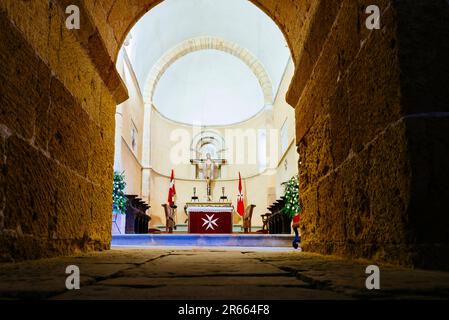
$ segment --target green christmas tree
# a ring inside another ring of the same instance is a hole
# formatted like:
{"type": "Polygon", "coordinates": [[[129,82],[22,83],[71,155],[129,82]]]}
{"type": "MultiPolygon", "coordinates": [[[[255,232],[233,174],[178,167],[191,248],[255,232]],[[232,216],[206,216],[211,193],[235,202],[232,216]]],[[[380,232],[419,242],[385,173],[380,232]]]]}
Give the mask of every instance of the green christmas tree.
{"type": "Polygon", "coordinates": [[[127,199],[124,192],[126,185],[124,173],[114,172],[113,187],[113,210],[117,211],[122,214],[126,214],[127,199]]]}
{"type": "Polygon", "coordinates": [[[298,177],[294,176],[289,180],[283,183],[285,190],[285,205],[281,212],[285,213],[291,220],[295,215],[300,213],[299,188],[298,177]]]}

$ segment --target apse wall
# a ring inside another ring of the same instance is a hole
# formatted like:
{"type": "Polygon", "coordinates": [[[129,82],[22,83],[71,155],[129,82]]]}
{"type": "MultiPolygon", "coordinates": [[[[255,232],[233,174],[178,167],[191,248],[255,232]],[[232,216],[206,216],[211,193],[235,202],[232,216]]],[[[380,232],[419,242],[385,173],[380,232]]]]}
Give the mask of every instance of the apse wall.
{"type": "Polygon", "coordinates": [[[114,170],[120,172],[124,172],[126,179],[126,194],[133,194],[141,196],[142,180],[142,145],[144,126],[144,102],[132,67],[125,50],[121,50],[118,57],[117,68],[129,92],[129,99],[118,106],[116,110],[115,152],[114,165],[114,170]],[[133,128],[136,132],[134,138],[135,148],[133,148],[133,128]]]}
{"type": "MultiPolygon", "coordinates": [[[[230,201],[236,204],[238,188],[238,173],[241,172],[246,205],[252,204],[256,205],[253,217],[253,226],[262,227],[261,215],[266,213],[266,208],[283,194],[281,183],[288,180],[297,173],[298,155],[295,142],[294,109],[285,102],[285,96],[294,70],[293,63],[289,62],[273,106],[259,113],[247,121],[228,126],[218,126],[198,128],[170,120],[162,116],[153,106],[151,117],[151,144],[150,161],[151,165],[149,202],[151,206],[152,226],[162,225],[165,220],[161,204],[166,203],[171,169],[174,170],[177,194],[176,203],[178,207],[178,223],[184,223],[186,218],[183,208],[186,202],[190,201],[195,186],[200,200],[206,197],[206,181],[195,179],[195,167],[189,163],[190,154],[186,154],[184,159],[179,163],[175,161],[172,153],[180,150],[179,145],[184,138],[188,144],[194,136],[201,131],[212,131],[222,135],[225,139],[226,146],[230,147],[226,138],[226,129],[244,133],[266,128],[271,128],[273,137],[267,148],[268,154],[275,158],[272,163],[271,169],[264,169],[260,166],[259,159],[254,163],[231,163],[223,166],[221,179],[216,180],[212,186],[213,190],[212,194],[216,202],[221,195],[223,186],[230,201]]],[[[245,147],[251,147],[246,140],[245,147]]],[[[233,222],[238,224],[238,219],[233,222]]],[[[234,147],[234,153],[238,152],[234,147]]]]}

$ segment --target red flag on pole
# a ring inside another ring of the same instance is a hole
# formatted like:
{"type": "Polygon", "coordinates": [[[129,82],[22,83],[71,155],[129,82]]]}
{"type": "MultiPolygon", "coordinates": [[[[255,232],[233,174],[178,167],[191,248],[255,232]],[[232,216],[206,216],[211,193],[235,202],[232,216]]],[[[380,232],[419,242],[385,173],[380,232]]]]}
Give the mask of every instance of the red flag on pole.
{"type": "Polygon", "coordinates": [[[300,222],[300,215],[295,215],[292,219],[292,224],[296,224],[300,222]]]}
{"type": "Polygon", "coordinates": [[[168,202],[169,206],[172,206],[174,202],[173,199],[174,195],[176,195],[175,183],[174,176],[174,172],[172,168],[171,173],[169,188],[168,197],[168,202]]]}
{"type": "Polygon", "coordinates": [[[242,184],[240,172],[239,173],[239,183],[238,190],[237,209],[237,213],[241,216],[243,217],[245,212],[244,203],[243,197],[244,198],[242,190],[242,184]]]}

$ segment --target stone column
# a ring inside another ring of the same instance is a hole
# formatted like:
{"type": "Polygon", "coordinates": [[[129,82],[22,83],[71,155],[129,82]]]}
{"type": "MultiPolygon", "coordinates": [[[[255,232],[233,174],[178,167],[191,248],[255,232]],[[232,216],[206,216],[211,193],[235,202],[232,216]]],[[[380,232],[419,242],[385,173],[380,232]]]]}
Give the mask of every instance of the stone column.
{"type": "Polygon", "coordinates": [[[122,113],[122,105],[118,105],[116,109],[115,119],[116,123],[115,128],[115,141],[114,162],[114,171],[116,171],[121,172],[122,170],[121,147],[122,143],[122,124],[123,120],[122,113]]]}
{"type": "Polygon", "coordinates": [[[142,145],[142,188],[141,192],[143,200],[150,204],[150,189],[151,167],[151,123],[152,103],[145,103],[144,110],[144,127],[142,145]]]}

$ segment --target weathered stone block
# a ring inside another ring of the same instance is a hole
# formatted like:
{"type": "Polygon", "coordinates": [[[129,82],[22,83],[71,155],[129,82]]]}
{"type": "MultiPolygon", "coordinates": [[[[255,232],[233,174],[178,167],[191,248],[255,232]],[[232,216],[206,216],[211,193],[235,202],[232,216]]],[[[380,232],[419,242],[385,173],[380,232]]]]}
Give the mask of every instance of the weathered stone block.
{"type": "MultiPolygon", "coordinates": [[[[27,235],[20,236],[15,233],[11,232],[4,232],[0,234],[0,262],[11,262],[18,261],[26,259],[36,259],[51,256],[48,247],[48,241],[43,238],[38,238],[27,235]]],[[[58,252],[59,255],[64,254],[64,252],[58,252]]]]}
{"type": "Polygon", "coordinates": [[[315,1],[310,10],[313,14],[303,27],[304,31],[297,36],[293,50],[296,54],[296,69],[301,71],[296,73],[293,80],[294,86],[291,86],[288,95],[289,97],[288,102],[293,103],[301,97],[319,57],[323,46],[327,38],[338,11],[340,5],[342,0],[336,1],[315,1]]]}
{"type": "Polygon", "coordinates": [[[303,246],[305,242],[307,247],[307,242],[313,241],[317,236],[317,229],[319,226],[321,216],[318,209],[318,198],[317,189],[316,185],[311,185],[311,187],[304,191],[300,191],[301,215],[301,222],[300,226],[302,241],[303,246]]]}
{"type": "Polygon", "coordinates": [[[61,18],[61,14],[55,1],[56,0],[49,0],[49,6],[48,17],[49,23],[48,46],[48,63],[54,72],[58,69],[56,69],[59,63],[59,55],[63,24],[63,19],[61,18]]]}
{"type": "Polygon", "coordinates": [[[36,109],[46,108],[48,105],[48,91],[50,72],[37,56],[34,51],[18,31],[11,23],[6,15],[0,11],[0,28],[2,31],[0,35],[0,41],[2,44],[0,47],[0,81],[2,84],[0,87],[0,123],[7,125],[9,129],[16,132],[25,138],[32,138],[34,131],[34,123],[36,116],[36,109]]]}
{"type": "MultiPolygon", "coordinates": [[[[48,61],[48,38],[49,22],[48,18],[49,6],[49,1],[45,0],[22,1],[14,0],[2,0],[0,3],[0,9],[2,9],[6,12],[8,17],[21,32],[22,36],[27,40],[25,41],[34,48],[36,52],[44,61],[48,61]]],[[[1,29],[5,32],[7,29],[1,29]]]]}
{"type": "Polygon", "coordinates": [[[57,203],[51,217],[52,232],[51,237],[55,239],[75,239],[79,240],[88,237],[88,226],[91,220],[91,199],[93,191],[92,183],[84,178],[77,175],[72,171],[62,168],[58,172],[57,180],[58,184],[57,197],[57,203]]]}
{"type": "Polygon", "coordinates": [[[94,121],[99,121],[100,91],[103,84],[87,53],[77,39],[74,33],[64,27],[64,21],[58,5],[52,2],[50,8],[50,24],[49,47],[49,62],[56,76],[76,99],[94,121]]]}
{"type": "Polygon", "coordinates": [[[402,259],[402,263],[410,263],[409,252],[398,248],[405,247],[410,243],[406,231],[406,223],[404,212],[407,203],[408,189],[408,164],[406,160],[405,137],[405,128],[403,122],[389,128],[385,133],[381,135],[369,146],[360,153],[343,164],[339,170],[343,184],[343,191],[336,193],[336,197],[342,197],[346,205],[344,209],[346,213],[346,242],[341,253],[352,256],[361,256],[386,261],[397,262],[402,259]]]}
{"type": "Polygon", "coordinates": [[[319,233],[321,241],[331,240],[334,242],[343,242],[346,238],[346,213],[344,203],[346,201],[345,197],[338,195],[344,193],[342,179],[338,173],[330,173],[319,182],[318,187],[318,209],[321,220],[320,226],[317,230],[317,235],[319,233]],[[329,199],[333,199],[333,201],[329,201],[329,199]]]}
{"type": "Polygon", "coordinates": [[[330,135],[331,133],[329,123],[329,116],[323,116],[323,118],[317,120],[308,133],[301,141],[299,147],[301,165],[300,170],[300,178],[305,180],[307,184],[313,184],[317,183],[318,179],[326,175],[333,168],[332,149],[331,143],[332,139],[330,135]]]}
{"type": "Polygon", "coordinates": [[[98,241],[104,243],[110,243],[111,239],[112,217],[112,198],[111,194],[112,186],[112,180],[109,188],[109,184],[104,186],[94,186],[93,189],[91,201],[91,219],[89,220],[88,231],[89,238],[94,241],[98,241]]]}
{"type": "Polygon", "coordinates": [[[339,102],[330,99],[335,98],[337,89],[341,86],[340,81],[345,78],[345,74],[350,62],[356,55],[359,49],[359,43],[357,17],[358,12],[356,4],[352,1],[344,0],[339,11],[338,9],[340,2],[334,11],[339,12],[329,34],[323,35],[319,35],[310,38],[310,42],[314,40],[319,43],[314,45],[316,50],[320,49],[316,55],[317,58],[313,67],[313,71],[304,89],[296,110],[296,134],[298,141],[310,130],[310,128],[317,119],[330,112],[330,108],[336,108],[334,104],[339,102]]]}
{"type": "Polygon", "coordinates": [[[397,51],[397,47],[393,46],[396,40],[395,23],[392,19],[392,15],[385,15],[383,22],[385,23],[384,30],[371,33],[348,70],[348,78],[347,87],[350,112],[350,122],[351,142],[353,151],[358,152],[390,123],[399,119],[402,115],[399,63],[397,51]]]}
{"type": "Polygon", "coordinates": [[[7,140],[6,153],[6,165],[3,170],[5,177],[5,182],[6,204],[4,212],[5,216],[5,228],[16,231],[19,235],[26,234],[36,237],[40,237],[44,238],[48,236],[48,218],[50,213],[54,210],[56,198],[57,183],[56,179],[57,165],[56,163],[21,139],[13,135],[7,140]]]}
{"type": "Polygon", "coordinates": [[[100,119],[99,124],[101,128],[105,131],[107,140],[114,140],[115,132],[115,121],[116,105],[114,100],[112,96],[106,87],[102,87],[100,91],[101,96],[100,100],[99,111],[99,117],[100,119]]]}
{"type": "Polygon", "coordinates": [[[317,182],[318,189],[318,207],[312,205],[316,212],[311,211],[307,207],[309,200],[305,201],[303,214],[305,221],[313,221],[312,214],[319,217],[320,225],[316,227],[316,234],[304,238],[308,250],[358,257],[366,257],[383,261],[411,264],[413,252],[411,252],[412,243],[409,234],[407,211],[410,198],[410,168],[408,160],[406,126],[404,120],[390,126],[369,145],[358,154],[345,161],[339,168],[317,182]]]}
{"type": "Polygon", "coordinates": [[[85,1],[86,9],[89,10],[97,28],[103,39],[110,56],[115,63],[116,59],[115,52],[118,52],[119,46],[114,36],[113,30],[107,22],[107,15],[114,1],[109,1],[109,3],[106,1],[99,2],[91,1],[85,1]]]}
{"type": "Polygon", "coordinates": [[[334,167],[338,167],[349,155],[351,148],[351,137],[350,126],[351,116],[348,101],[348,97],[346,83],[345,79],[339,82],[335,94],[329,98],[329,113],[330,139],[332,139],[331,145],[331,149],[334,167]]]}
{"type": "Polygon", "coordinates": [[[106,139],[103,129],[91,122],[89,136],[90,140],[88,157],[89,155],[88,166],[88,178],[94,183],[103,186],[112,186],[113,172],[114,141],[110,139],[106,139]]]}
{"type": "MultiPolygon", "coordinates": [[[[113,62],[115,55],[109,53],[106,45],[103,38],[94,22],[99,21],[98,17],[91,17],[91,11],[85,6],[85,2],[80,0],[54,0],[54,2],[59,9],[60,13],[65,14],[65,8],[69,5],[77,5],[80,10],[80,17],[83,27],[77,30],[66,31],[64,27],[61,30],[63,35],[61,43],[65,46],[65,37],[64,33],[68,33],[76,39],[75,41],[81,46],[76,48],[79,54],[80,59],[89,60],[89,63],[82,63],[79,65],[80,71],[80,75],[85,78],[80,82],[80,86],[87,86],[100,78],[105,85],[106,85],[118,104],[124,101],[129,97],[126,88],[121,80],[113,62]]],[[[96,94],[84,96],[80,100],[89,112],[98,105],[91,103],[99,97],[96,94]]],[[[86,93],[90,91],[81,90],[80,93],[86,93]]],[[[128,9],[133,7],[128,4],[128,9]]],[[[70,40],[66,45],[71,45],[70,40]]],[[[72,88],[71,91],[76,90],[76,88],[72,88]]],[[[90,3],[90,9],[93,4],[90,3]]],[[[67,18],[63,15],[63,19],[67,18]]],[[[95,91],[94,87],[91,91],[95,91]]]]}
{"type": "MultiPolygon", "coordinates": [[[[342,77],[360,50],[360,22],[358,18],[359,13],[357,3],[352,0],[343,0],[340,9],[332,27],[331,32],[321,54],[325,53],[325,55],[331,54],[337,56],[339,72],[337,76],[338,82],[342,77]]],[[[326,59],[324,58],[322,63],[325,63],[326,59]]]]}
{"type": "Polygon", "coordinates": [[[88,115],[75,100],[72,96],[56,78],[53,78],[51,82],[51,106],[48,113],[48,120],[47,124],[48,128],[48,150],[53,158],[54,157],[83,176],[87,176],[88,159],[89,161],[87,150],[89,146],[89,128],[91,120],[88,115]]]}

